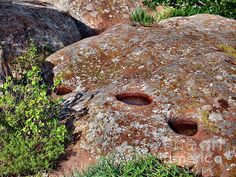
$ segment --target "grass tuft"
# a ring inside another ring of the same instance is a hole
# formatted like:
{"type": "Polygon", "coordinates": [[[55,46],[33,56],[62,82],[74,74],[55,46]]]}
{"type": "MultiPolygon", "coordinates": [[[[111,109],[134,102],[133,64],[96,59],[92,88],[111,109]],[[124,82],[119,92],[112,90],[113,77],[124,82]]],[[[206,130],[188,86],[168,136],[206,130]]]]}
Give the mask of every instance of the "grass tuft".
{"type": "Polygon", "coordinates": [[[188,169],[179,167],[175,165],[171,164],[164,164],[160,162],[157,158],[151,155],[147,155],[149,156],[142,156],[144,157],[139,156],[134,158],[133,159],[128,161],[126,160],[119,160],[119,162],[116,160],[112,158],[104,158],[100,160],[98,164],[88,169],[86,172],[82,173],[76,173],[72,176],[75,177],[196,177],[200,175],[198,175],[193,173],[188,169]]]}
{"type": "Polygon", "coordinates": [[[150,26],[153,22],[154,24],[155,19],[146,12],[141,8],[137,8],[132,12],[131,17],[132,20],[141,24],[145,26],[150,26]]]}

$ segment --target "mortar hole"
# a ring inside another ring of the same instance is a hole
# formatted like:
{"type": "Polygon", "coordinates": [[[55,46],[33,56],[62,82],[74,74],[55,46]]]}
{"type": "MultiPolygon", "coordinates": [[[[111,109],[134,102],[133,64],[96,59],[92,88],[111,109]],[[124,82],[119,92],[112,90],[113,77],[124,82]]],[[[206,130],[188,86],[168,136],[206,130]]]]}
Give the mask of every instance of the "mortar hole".
{"type": "Polygon", "coordinates": [[[188,120],[184,120],[183,119],[179,120],[173,120],[168,121],[168,124],[169,126],[175,133],[187,136],[192,136],[196,134],[197,132],[198,127],[196,122],[188,120]]]}
{"type": "Polygon", "coordinates": [[[57,87],[55,93],[57,94],[55,95],[61,96],[66,95],[70,93],[74,90],[74,88],[69,86],[63,85],[57,87]]]}
{"type": "Polygon", "coordinates": [[[116,94],[116,99],[119,101],[123,102],[129,105],[144,106],[148,105],[152,103],[152,99],[149,96],[149,95],[142,93],[122,93],[117,95],[116,94]]]}
{"type": "Polygon", "coordinates": [[[225,109],[229,108],[229,104],[228,101],[227,101],[223,99],[219,99],[218,102],[221,107],[221,108],[225,109]]]}

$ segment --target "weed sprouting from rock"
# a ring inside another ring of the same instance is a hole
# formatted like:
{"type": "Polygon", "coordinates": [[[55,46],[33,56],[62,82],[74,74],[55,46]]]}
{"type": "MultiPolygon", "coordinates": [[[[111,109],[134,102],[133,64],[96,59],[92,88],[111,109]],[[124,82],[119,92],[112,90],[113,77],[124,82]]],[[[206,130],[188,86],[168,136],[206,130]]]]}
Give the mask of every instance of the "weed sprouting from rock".
{"type": "Polygon", "coordinates": [[[137,8],[132,12],[131,17],[132,20],[141,24],[145,26],[149,26],[150,25],[155,21],[153,17],[151,16],[141,8],[137,8]]]}

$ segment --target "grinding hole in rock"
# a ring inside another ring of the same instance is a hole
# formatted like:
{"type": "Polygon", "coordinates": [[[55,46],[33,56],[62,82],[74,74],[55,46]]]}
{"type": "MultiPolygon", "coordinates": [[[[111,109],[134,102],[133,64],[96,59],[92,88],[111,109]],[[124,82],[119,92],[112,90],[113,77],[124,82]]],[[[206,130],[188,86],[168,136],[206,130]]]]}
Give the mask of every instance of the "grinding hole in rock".
{"type": "Polygon", "coordinates": [[[55,95],[61,96],[66,95],[70,93],[75,89],[69,86],[63,85],[62,85],[57,87],[55,93],[57,94],[55,95]]]}
{"type": "Polygon", "coordinates": [[[229,105],[228,101],[227,101],[223,99],[219,99],[218,102],[221,107],[221,108],[226,109],[230,108],[229,107],[229,105]]]}
{"type": "Polygon", "coordinates": [[[119,102],[120,101],[130,105],[143,106],[148,105],[152,103],[152,100],[149,96],[149,95],[142,93],[122,93],[117,95],[116,94],[116,98],[119,102]]]}
{"type": "Polygon", "coordinates": [[[196,122],[193,121],[180,119],[181,120],[172,120],[168,121],[168,124],[170,127],[175,133],[187,136],[192,136],[196,134],[197,132],[198,127],[196,122]]]}

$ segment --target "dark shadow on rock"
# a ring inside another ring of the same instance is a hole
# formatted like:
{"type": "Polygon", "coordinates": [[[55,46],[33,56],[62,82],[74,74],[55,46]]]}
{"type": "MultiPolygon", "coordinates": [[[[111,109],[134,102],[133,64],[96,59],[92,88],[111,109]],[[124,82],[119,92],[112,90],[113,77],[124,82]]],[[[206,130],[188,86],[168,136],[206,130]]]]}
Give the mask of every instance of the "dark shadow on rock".
{"type": "Polygon", "coordinates": [[[61,109],[60,120],[62,123],[66,125],[70,138],[70,139],[66,144],[67,150],[66,148],[66,153],[58,159],[58,163],[56,168],[54,169],[56,170],[60,169],[62,167],[62,163],[66,161],[77,154],[73,148],[73,147],[80,139],[82,135],[82,132],[80,131],[75,132],[75,122],[79,119],[89,114],[89,109],[87,106],[83,106],[78,109],[79,110],[74,110],[73,107],[80,104],[86,105],[86,103],[91,101],[91,100],[100,92],[97,91],[93,92],[78,92],[74,93],[71,99],[66,100],[63,104],[63,108],[61,109]]]}
{"type": "Polygon", "coordinates": [[[46,94],[51,95],[52,93],[51,87],[52,88],[54,83],[53,78],[54,80],[54,75],[53,70],[54,66],[51,62],[45,61],[42,66],[42,75],[44,82],[48,87],[49,89],[48,88],[48,93],[46,94]]]}
{"type": "Polygon", "coordinates": [[[89,37],[91,37],[99,34],[99,31],[92,28],[91,28],[85,24],[80,21],[79,21],[73,17],[71,15],[72,20],[73,20],[77,27],[78,31],[80,31],[82,39],[89,37]]]}
{"type": "Polygon", "coordinates": [[[10,68],[7,62],[4,58],[4,54],[2,49],[0,45],[0,85],[1,85],[5,82],[6,78],[6,77],[11,76],[12,76],[12,74],[10,70],[10,68]]]}
{"type": "MultiPolygon", "coordinates": [[[[57,161],[57,166],[55,166],[54,170],[60,169],[62,165],[63,162],[67,161],[70,157],[75,156],[76,156],[77,152],[74,151],[72,147],[79,141],[82,135],[82,132],[80,131],[75,133],[74,130],[75,130],[75,126],[74,124],[78,113],[77,113],[70,108],[75,104],[76,101],[83,101],[83,93],[80,92],[75,95],[73,100],[64,102],[63,107],[61,110],[60,117],[60,121],[66,126],[69,136],[69,138],[66,143],[66,149],[65,153],[61,156],[59,158],[57,161]]],[[[84,110],[84,111],[79,112],[79,113],[81,117],[89,113],[86,107],[84,110]]]]}

